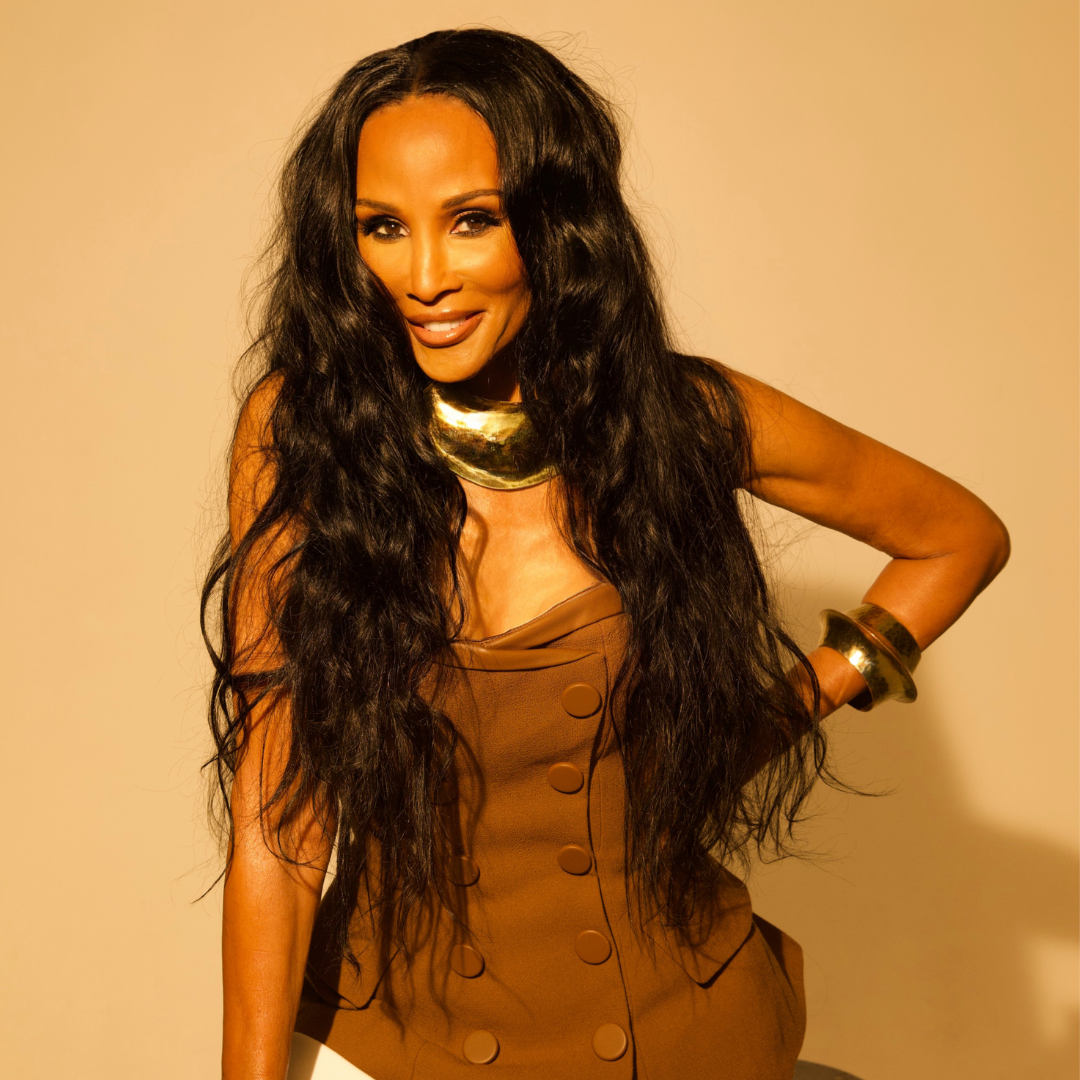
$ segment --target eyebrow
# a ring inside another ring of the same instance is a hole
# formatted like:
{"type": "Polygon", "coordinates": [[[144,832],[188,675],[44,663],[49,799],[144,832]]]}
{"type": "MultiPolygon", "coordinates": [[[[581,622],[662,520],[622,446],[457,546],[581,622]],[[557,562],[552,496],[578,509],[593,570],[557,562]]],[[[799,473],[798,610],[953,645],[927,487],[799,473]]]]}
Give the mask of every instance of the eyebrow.
{"type": "Polygon", "coordinates": [[[452,209],[478,198],[492,196],[500,196],[501,192],[497,189],[479,189],[461,194],[445,201],[442,205],[442,209],[452,209]]]}
{"type": "MultiPolygon", "coordinates": [[[[442,209],[454,209],[477,198],[493,196],[499,197],[502,193],[497,189],[478,189],[460,194],[446,200],[442,204],[442,209]]],[[[362,206],[388,213],[398,213],[397,208],[392,205],[374,200],[357,198],[355,202],[356,207],[362,206]]]]}

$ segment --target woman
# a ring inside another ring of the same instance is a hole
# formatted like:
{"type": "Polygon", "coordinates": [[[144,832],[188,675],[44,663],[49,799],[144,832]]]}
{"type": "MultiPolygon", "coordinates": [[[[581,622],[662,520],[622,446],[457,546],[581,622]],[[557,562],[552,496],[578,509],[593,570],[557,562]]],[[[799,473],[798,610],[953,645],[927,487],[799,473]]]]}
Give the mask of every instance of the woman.
{"type": "Polygon", "coordinates": [[[646,251],[619,189],[620,144],[608,105],[546,50],[513,34],[474,30],[436,33],[363,60],[344,76],[301,139],[285,170],[275,266],[256,352],[262,366],[235,430],[230,489],[230,532],[206,586],[222,613],[212,717],[220,789],[231,816],[223,933],[225,996],[224,1077],[280,1078],[291,1075],[455,1078],[483,1065],[510,1076],[790,1078],[805,1021],[799,946],[754,914],[743,884],[723,867],[753,843],[783,848],[812,782],[827,774],[822,720],[842,704],[914,697],[913,665],[1005,564],[1008,534],[989,508],[954,482],[749,378],[672,350],[646,251]],[[739,505],[739,489],[871,544],[892,557],[852,614],[828,613],[823,645],[804,656],[779,625],[739,505]]]}

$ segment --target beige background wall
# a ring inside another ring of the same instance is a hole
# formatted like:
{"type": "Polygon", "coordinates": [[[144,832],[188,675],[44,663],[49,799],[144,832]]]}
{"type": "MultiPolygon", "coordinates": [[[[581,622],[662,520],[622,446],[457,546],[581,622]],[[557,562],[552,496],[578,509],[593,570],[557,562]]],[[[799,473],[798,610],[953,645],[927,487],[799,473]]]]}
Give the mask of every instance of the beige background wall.
{"type": "MultiPolygon", "coordinates": [[[[0,881],[2,1072],[22,1080],[213,1077],[218,1047],[217,895],[191,903],[212,877],[197,798],[206,669],[195,624],[196,581],[220,522],[220,465],[231,418],[229,367],[243,344],[237,293],[264,222],[269,185],[297,116],[358,56],[437,27],[481,21],[531,34],[574,33],[570,54],[611,86],[634,121],[633,177],[670,280],[671,298],[688,345],[766,379],[963,481],[995,507],[1011,528],[1016,551],[1008,571],[924,661],[918,705],[838,718],[837,759],[852,781],[894,789],[882,800],[824,797],[809,838],[822,855],[755,874],[757,906],[805,945],[811,1010],[805,1054],[873,1080],[1075,1077],[1077,1044],[1076,429],[1076,19],[1071,2],[969,0],[447,1],[398,4],[327,0],[8,2],[3,5],[1,429],[3,444],[3,798],[8,856],[0,881]]],[[[793,614],[810,629],[819,606],[852,604],[881,560],[848,540],[784,521],[775,530],[793,614]]]]}

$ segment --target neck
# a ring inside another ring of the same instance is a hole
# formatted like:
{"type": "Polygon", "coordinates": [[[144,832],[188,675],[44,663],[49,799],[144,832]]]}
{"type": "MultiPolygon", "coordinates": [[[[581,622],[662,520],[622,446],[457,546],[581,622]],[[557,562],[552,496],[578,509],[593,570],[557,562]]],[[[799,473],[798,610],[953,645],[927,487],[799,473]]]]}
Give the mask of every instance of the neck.
{"type": "Polygon", "coordinates": [[[494,354],[481,371],[471,378],[457,384],[464,391],[477,397],[493,401],[521,402],[522,397],[517,375],[517,367],[512,348],[507,347],[494,354]]]}

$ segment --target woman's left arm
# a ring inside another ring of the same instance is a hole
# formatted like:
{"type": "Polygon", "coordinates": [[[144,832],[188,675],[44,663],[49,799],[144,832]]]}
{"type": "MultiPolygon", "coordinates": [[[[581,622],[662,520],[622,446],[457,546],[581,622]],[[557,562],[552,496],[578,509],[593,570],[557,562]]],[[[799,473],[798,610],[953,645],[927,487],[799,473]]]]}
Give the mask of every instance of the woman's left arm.
{"type": "MultiPolygon", "coordinates": [[[[729,371],[743,399],[751,431],[752,465],[745,486],[756,497],[864,542],[892,557],[865,594],[863,602],[876,604],[900,620],[923,650],[950,626],[1007,563],[1010,537],[1000,519],[975,495],[956,482],[917,461],[831,419],[759,381],[729,371]]],[[[820,647],[808,655],[820,681],[822,717],[865,690],[863,677],[838,652],[820,647]]]]}

